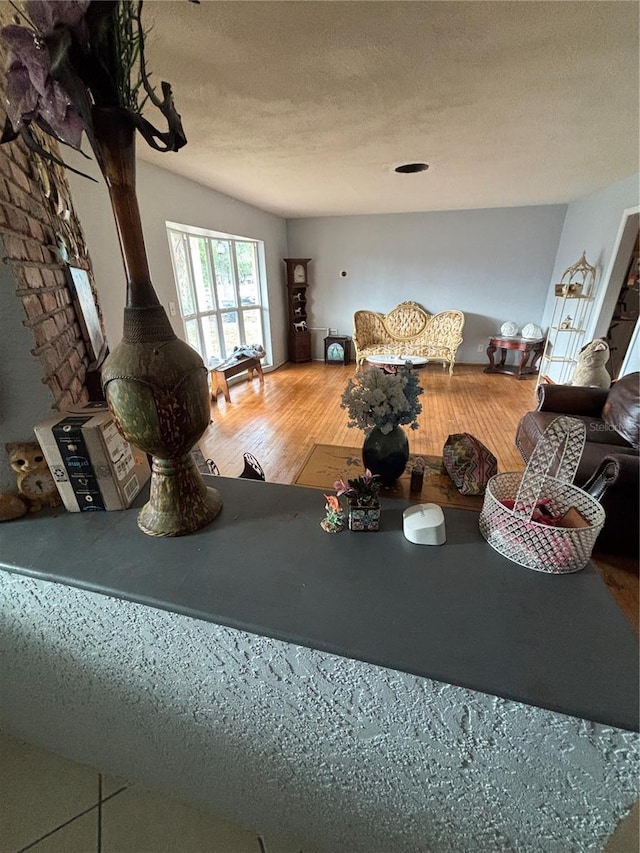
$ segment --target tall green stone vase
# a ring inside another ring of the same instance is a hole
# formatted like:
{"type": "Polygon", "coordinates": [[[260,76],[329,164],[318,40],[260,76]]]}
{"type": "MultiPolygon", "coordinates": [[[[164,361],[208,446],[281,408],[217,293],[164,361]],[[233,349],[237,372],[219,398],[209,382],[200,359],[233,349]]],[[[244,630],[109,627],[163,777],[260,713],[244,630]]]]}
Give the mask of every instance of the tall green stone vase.
{"type": "Polygon", "coordinates": [[[116,108],[94,108],[95,152],[107,185],[114,214],[127,281],[127,293],[122,340],[108,356],[102,369],[102,382],[106,398],[119,430],[126,440],[153,457],[149,502],[140,511],[137,523],[143,532],[153,536],[179,536],[193,532],[210,523],[222,509],[222,501],[216,489],[207,488],[190,452],[208,426],[210,418],[210,398],[207,369],[198,353],[175,335],[151,283],[135,187],[135,128],[127,114],[116,108]]]}

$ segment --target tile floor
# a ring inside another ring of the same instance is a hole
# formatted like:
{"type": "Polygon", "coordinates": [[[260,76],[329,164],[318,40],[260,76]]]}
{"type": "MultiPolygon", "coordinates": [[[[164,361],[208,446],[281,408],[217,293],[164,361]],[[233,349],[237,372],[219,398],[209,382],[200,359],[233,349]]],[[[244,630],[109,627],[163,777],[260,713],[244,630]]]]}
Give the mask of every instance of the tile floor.
{"type": "Polygon", "coordinates": [[[75,763],[45,750],[0,733],[0,853],[157,853],[315,853],[315,849],[296,840],[257,835],[208,811],[186,805],[122,780],[104,776],[92,768],[75,763]]]}

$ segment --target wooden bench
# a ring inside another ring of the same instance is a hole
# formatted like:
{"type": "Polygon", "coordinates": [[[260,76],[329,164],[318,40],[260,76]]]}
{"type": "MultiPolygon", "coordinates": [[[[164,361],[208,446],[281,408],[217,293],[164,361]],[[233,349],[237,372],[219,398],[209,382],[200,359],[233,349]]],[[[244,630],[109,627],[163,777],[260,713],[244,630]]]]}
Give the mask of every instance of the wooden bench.
{"type": "Polygon", "coordinates": [[[217,398],[220,389],[223,393],[226,401],[230,403],[230,396],[228,383],[228,379],[242,372],[247,371],[249,380],[253,377],[254,372],[257,374],[261,384],[264,384],[264,378],[260,358],[256,357],[242,357],[229,366],[212,367],[211,372],[211,381],[212,397],[215,402],[217,398]]]}

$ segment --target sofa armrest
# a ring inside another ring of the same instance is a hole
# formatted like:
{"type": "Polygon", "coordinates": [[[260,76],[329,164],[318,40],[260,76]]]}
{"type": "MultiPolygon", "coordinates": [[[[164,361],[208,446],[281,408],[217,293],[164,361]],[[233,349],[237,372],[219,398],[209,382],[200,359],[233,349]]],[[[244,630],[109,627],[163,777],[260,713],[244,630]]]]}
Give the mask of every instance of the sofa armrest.
{"type": "Polygon", "coordinates": [[[379,313],[366,310],[361,310],[354,313],[354,330],[353,339],[358,350],[374,344],[386,342],[388,336],[379,313]]]}
{"type": "Polygon", "coordinates": [[[620,464],[616,459],[610,456],[603,459],[588,481],[583,484],[582,489],[593,497],[600,501],[609,487],[617,481],[620,473],[620,464]]]}
{"type": "Polygon", "coordinates": [[[582,386],[573,386],[542,384],[537,389],[538,404],[537,410],[561,414],[586,416],[600,418],[609,391],[597,388],[582,386]]]}
{"type": "Polygon", "coordinates": [[[640,469],[640,457],[633,453],[614,453],[604,456],[595,471],[582,488],[594,497],[601,503],[606,515],[605,525],[595,545],[596,551],[613,554],[621,554],[632,558],[637,566],[640,537],[638,523],[640,515],[639,497],[640,469]]]}
{"type": "Polygon", "coordinates": [[[464,325],[464,314],[456,310],[448,310],[432,316],[426,331],[427,341],[434,346],[444,347],[450,350],[453,355],[462,342],[462,329],[464,325]]]}
{"type": "Polygon", "coordinates": [[[632,452],[626,453],[620,453],[612,452],[603,458],[601,465],[603,467],[611,463],[615,463],[617,470],[616,483],[623,487],[629,487],[637,490],[640,479],[640,456],[632,452]]]}

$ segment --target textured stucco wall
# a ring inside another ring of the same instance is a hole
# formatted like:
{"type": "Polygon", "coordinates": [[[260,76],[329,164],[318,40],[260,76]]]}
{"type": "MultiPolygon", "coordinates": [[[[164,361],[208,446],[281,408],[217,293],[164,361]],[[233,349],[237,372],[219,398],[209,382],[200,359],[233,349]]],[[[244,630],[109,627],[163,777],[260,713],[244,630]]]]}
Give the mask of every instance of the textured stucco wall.
{"type": "Polygon", "coordinates": [[[471,853],[505,851],[599,851],[637,795],[639,745],[637,735],[532,707],[65,586],[0,572],[1,725],[4,730],[111,773],[211,804],[216,810],[257,830],[299,836],[332,853],[471,853]]]}

